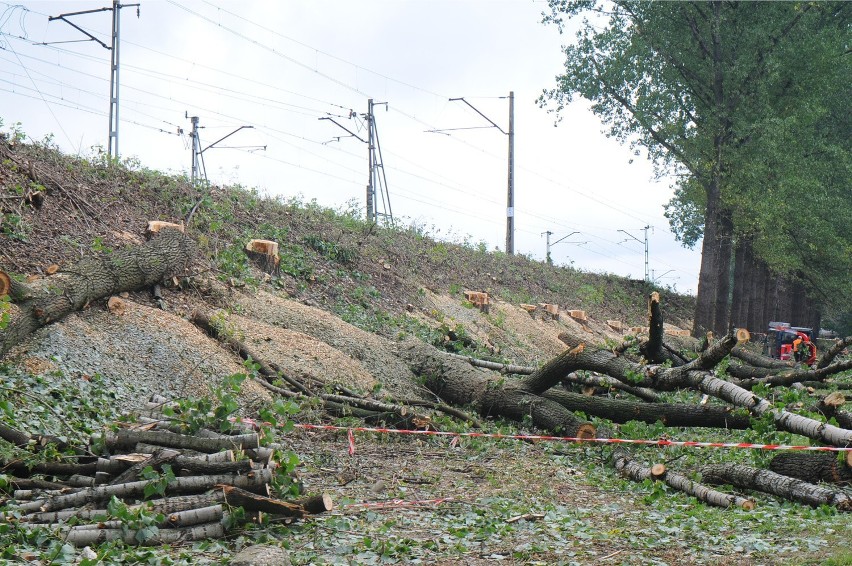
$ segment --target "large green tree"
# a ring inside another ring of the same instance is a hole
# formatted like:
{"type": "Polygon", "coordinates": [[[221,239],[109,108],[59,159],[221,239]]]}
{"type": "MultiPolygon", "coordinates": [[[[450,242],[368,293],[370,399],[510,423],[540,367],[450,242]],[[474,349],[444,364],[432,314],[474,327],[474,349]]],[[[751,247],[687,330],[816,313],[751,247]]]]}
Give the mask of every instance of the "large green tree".
{"type": "MultiPolygon", "coordinates": [[[[708,329],[724,333],[730,321],[731,270],[735,237],[756,239],[754,250],[761,259],[782,265],[791,246],[801,249],[809,244],[786,244],[787,250],[770,249],[770,223],[785,215],[788,206],[810,207],[808,215],[826,211],[819,199],[792,198],[798,204],[788,205],[791,194],[800,195],[806,187],[838,187],[827,177],[815,182],[817,166],[799,167],[807,154],[806,141],[819,137],[817,125],[831,112],[811,106],[824,88],[838,89],[837,73],[822,76],[834,64],[844,64],[842,53],[849,45],[836,40],[848,36],[848,5],[843,3],[753,2],[574,1],[550,0],[550,12],[544,20],[564,28],[568,18],[580,22],[575,42],[565,48],[565,73],[557,77],[557,88],[545,92],[541,102],[552,102],[557,112],[577,94],[593,102],[593,111],[607,124],[609,134],[646,152],[660,173],[677,177],[675,196],[667,209],[673,229],[688,246],[702,239],[702,258],[695,318],[695,333],[708,329]],[[784,210],[769,208],[767,189],[783,186],[784,210]],[[808,181],[804,186],[799,178],[773,179],[794,170],[808,181]],[[807,135],[796,131],[808,127],[807,135]]],[[[802,266],[787,265],[784,269],[791,273],[802,266]]],[[[837,236],[836,228],[826,228],[826,232],[837,236]]],[[[789,237],[789,229],[775,236],[789,237]]]]}

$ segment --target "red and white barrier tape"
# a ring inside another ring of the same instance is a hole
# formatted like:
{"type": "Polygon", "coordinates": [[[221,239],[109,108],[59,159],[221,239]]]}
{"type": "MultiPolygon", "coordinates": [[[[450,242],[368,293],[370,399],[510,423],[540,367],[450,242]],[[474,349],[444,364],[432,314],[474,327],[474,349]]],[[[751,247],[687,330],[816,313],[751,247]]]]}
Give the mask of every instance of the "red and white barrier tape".
{"type": "MultiPolygon", "coordinates": [[[[512,435],[496,433],[486,433],[470,432],[464,433],[444,431],[416,430],[361,427],[349,427],[330,425],[296,424],[293,427],[308,430],[347,431],[348,451],[351,456],[355,452],[354,432],[367,432],[383,434],[390,434],[453,437],[453,442],[457,443],[460,437],[503,439],[531,441],[532,440],[558,442],[608,444],[634,444],[638,445],[711,448],[731,448],[765,450],[819,451],[830,452],[852,452],[852,447],[790,445],[776,444],[738,443],[688,441],[676,441],[665,439],[650,440],[646,439],[592,438],[586,438],[540,435],[512,435]]],[[[239,421],[258,427],[258,423],[252,419],[243,418],[239,421]]]]}
{"type": "MultiPolygon", "coordinates": [[[[471,432],[463,433],[443,431],[391,429],[385,428],[348,427],[329,425],[295,424],[296,428],[309,430],[347,431],[350,455],[354,453],[354,432],[367,432],[383,434],[389,434],[460,437],[548,441],[579,443],[614,444],[630,444],[660,446],[714,448],[732,448],[766,450],[785,450],[843,452],[852,451],[852,447],[818,446],[805,446],[774,444],[735,443],[685,441],[676,441],[665,439],[652,440],[644,439],[592,438],[567,437],[539,435],[511,435],[496,433],[483,433],[471,432]]],[[[243,422],[250,422],[246,418],[243,422]]]]}

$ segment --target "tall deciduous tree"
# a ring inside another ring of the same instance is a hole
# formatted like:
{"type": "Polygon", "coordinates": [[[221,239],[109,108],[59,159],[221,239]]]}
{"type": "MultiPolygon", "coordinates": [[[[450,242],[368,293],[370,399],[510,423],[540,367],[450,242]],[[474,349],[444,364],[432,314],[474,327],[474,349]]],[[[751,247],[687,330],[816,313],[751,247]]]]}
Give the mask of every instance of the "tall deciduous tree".
{"type": "MultiPolygon", "coordinates": [[[[557,112],[577,94],[591,101],[613,137],[646,150],[660,175],[673,174],[678,178],[675,195],[667,210],[673,228],[686,245],[694,245],[702,235],[702,254],[694,332],[710,329],[723,333],[730,324],[731,269],[735,236],[755,239],[751,250],[777,270],[787,252],[768,248],[776,239],[766,227],[789,210],[790,193],[799,194],[804,182],[808,186],[832,184],[824,174],[822,183],[815,182],[815,167],[801,168],[806,140],[819,138],[816,129],[827,113],[813,107],[801,107],[800,101],[812,102],[820,95],[814,89],[837,88],[836,74],[816,81],[831,65],[848,45],[832,43],[847,33],[842,24],[849,10],[844,3],[674,2],[617,0],[599,1],[550,0],[551,11],[544,20],[564,28],[565,18],[583,18],[574,43],[566,47],[565,73],[557,77],[557,88],[544,92],[542,103],[553,102],[557,112]],[[766,212],[766,189],[783,185],[784,209],[766,212]],[[779,142],[796,140],[797,157],[791,160],[779,142]],[[777,166],[777,176],[796,169],[797,178],[773,179],[777,166]],[[807,136],[796,133],[799,128],[811,128],[807,136]]],[[[825,213],[825,202],[791,199],[825,213]]],[[[801,262],[784,270],[785,274],[802,273],[801,262]]],[[[786,228],[779,238],[793,238],[786,228]]],[[[835,229],[826,227],[822,232],[837,235],[835,229]]],[[[836,128],[825,130],[837,138],[836,128]]]]}

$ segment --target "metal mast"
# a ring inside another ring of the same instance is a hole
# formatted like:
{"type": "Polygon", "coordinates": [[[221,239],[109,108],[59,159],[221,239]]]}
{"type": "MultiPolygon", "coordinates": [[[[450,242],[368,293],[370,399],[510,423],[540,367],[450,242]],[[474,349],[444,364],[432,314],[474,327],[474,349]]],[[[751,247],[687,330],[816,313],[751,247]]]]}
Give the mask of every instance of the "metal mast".
{"type": "Polygon", "coordinates": [[[510,90],[509,97],[509,120],[508,143],[508,185],[507,208],[507,221],[506,250],[507,254],[514,255],[514,93],[510,90]]]}
{"type": "Polygon", "coordinates": [[[48,18],[49,21],[58,20],[64,21],[87,36],[90,40],[95,41],[105,48],[111,51],[110,104],[108,146],[108,157],[118,156],[119,90],[119,61],[120,39],[120,10],[125,7],[137,7],[137,17],[140,16],[140,3],[128,4],[122,4],[117,0],[113,0],[113,6],[62,14],[58,16],[48,18]],[[105,11],[112,11],[112,26],[111,45],[108,46],[90,33],[65,18],[73,16],[95,13],[105,11]]]}

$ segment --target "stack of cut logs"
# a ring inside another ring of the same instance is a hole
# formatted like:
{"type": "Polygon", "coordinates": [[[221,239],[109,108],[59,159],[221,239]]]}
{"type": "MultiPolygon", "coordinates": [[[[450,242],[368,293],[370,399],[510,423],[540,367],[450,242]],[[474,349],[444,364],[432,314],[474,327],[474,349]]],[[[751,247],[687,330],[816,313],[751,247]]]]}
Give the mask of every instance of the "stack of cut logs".
{"type": "MultiPolygon", "coordinates": [[[[140,422],[92,438],[92,446],[98,446],[106,455],[99,457],[84,454],[89,450],[80,450],[75,462],[46,462],[29,468],[20,462],[3,462],[13,490],[3,502],[6,511],[0,514],[0,521],[14,523],[21,529],[48,527],[59,532],[66,541],[76,546],[85,546],[121,539],[128,544],[155,545],[222,537],[228,528],[247,522],[263,523],[264,514],[293,519],[332,510],[333,504],[328,494],[284,502],[270,497],[270,485],[276,473],[277,464],[273,458],[273,449],[261,446],[257,432],[236,427],[229,435],[202,429],[193,435],[178,433],[172,423],[162,417],[140,418],[140,422]],[[123,520],[108,511],[108,505],[113,496],[126,504],[131,515],[142,509],[152,516],[162,515],[153,524],[158,530],[123,520]],[[165,464],[170,466],[175,478],[167,482],[163,473],[165,464]],[[151,470],[159,474],[147,480],[142,474],[151,470]]],[[[38,438],[5,427],[0,432],[4,438],[20,445],[38,445],[38,438]]]]}

